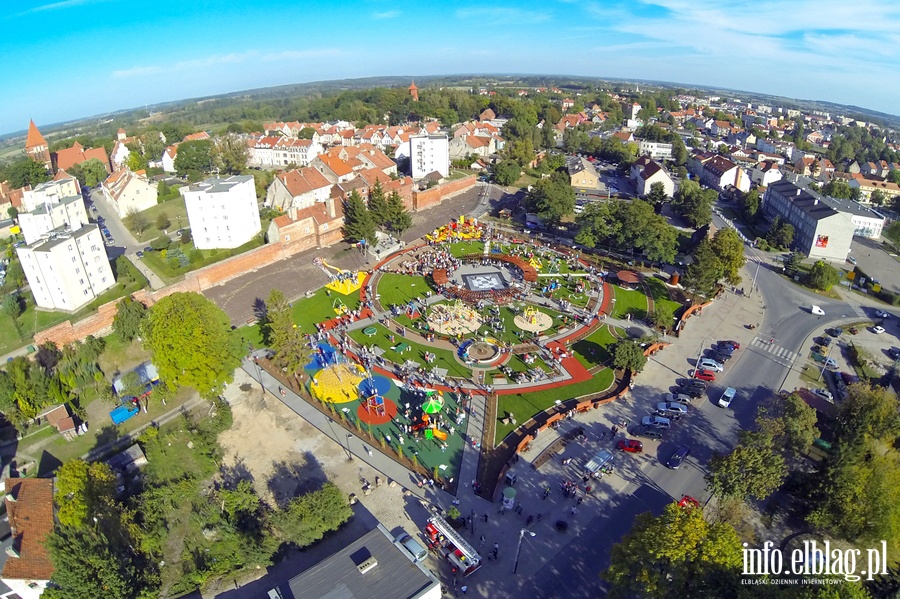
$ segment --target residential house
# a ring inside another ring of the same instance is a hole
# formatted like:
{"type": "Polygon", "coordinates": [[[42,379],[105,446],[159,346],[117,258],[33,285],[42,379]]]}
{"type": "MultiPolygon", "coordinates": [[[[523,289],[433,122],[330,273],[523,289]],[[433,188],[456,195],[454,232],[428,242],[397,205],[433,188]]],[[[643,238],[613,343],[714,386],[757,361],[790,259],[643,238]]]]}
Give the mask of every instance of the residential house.
{"type": "Polygon", "coordinates": [[[736,127],[728,121],[714,120],[708,129],[709,133],[714,136],[725,137],[732,134],[736,127]]]}
{"type": "Polygon", "coordinates": [[[63,404],[50,408],[44,411],[38,418],[45,418],[50,425],[56,428],[61,435],[68,441],[75,439],[78,435],[78,428],[73,417],[70,412],[67,404],[63,404]]]}
{"type": "Polygon", "coordinates": [[[889,201],[895,197],[900,196],[900,186],[891,181],[885,180],[869,175],[860,173],[856,174],[852,174],[848,182],[851,188],[855,188],[860,190],[860,201],[864,203],[871,203],[871,196],[876,191],[880,191],[883,196],[889,201]]]}
{"type": "Polygon", "coordinates": [[[490,121],[498,117],[493,110],[487,107],[479,116],[479,121],[490,121]]]}
{"type": "Polygon", "coordinates": [[[633,143],[635,140],[635,138],[632,131],[619,131],[612,134],[612,137],[616,138],[625,143],[633,143]]]}
{"type": "Polygon", "coordinates": [[[267,231],[267,244],[280,244],[288,256],[308,249],[326,247],[338,242],[343,238],[342,230],[343,222],[343,205],[341,201],[330,197],[324,202],[319,202],[301,209],[297,208],[288,208],[287,213],[272,220],[267,231]]]}
{"type": "Polygon", "coordinates": [[[54,165],[57,170],[68,170],[73,166],[94,159],[98,160],[104,167],[108,173],[111,172],[110,162],[104,147],[85,149],[81,144],[76,141],[70,148],[61,149],[52,154],[54,165]]]}
{"type": "Polygon", "coordinates": [[[562,111],[564,112],[572,108],[575,104],[573,100],[569,98],[564,98],[561,103],[562,111]]]}
{"type": "Polygon", "coordinates": [[[23,189],[21,208],[18,215],[18,219],[26,244],[35,243],[48,233],[61,227],[74,231],[89,222],[84,202],[77,179],[69,176],[40,184],[33,189],[23,189]]]}
{"type": "Polygon", "coordinates": [[[574,156],[569,156],[566,160],[567,169],[570,180],[570,185],[578,191],[593,190],[599,189],[600,185],[600,178],[593,164],[584,157],[574,156]]]}
{"type": "Polygon", "coordinates": [[[177,144],[167,146],[164,151],[162,156],[161,165],[164,171],[168,173],[176,173],[175,160],[177,156],[177,144]]]}
{"type": "Polygon", "coordinates": [[[783,178],[783,174],[779,168],[776,162],[765,161],[758,164],[752,169],[750,174],[752,183],[762,187],[767,187],[773,183],[779,181],[783,178]]]}
{"type": "Polygon", "coordinates": [[[309,139],[295,139],[284,137],[265,136],[259,138],[249,148],[248,165],[265,167],[294,165],[303,167],[309,165],[312,159],[324,152],[324,148],[317,141],[309,139]]]}
{"type": "Polygon", "coordinates": [[[45,309],[75,312],[91,302],[116,283],[112,272],[102,236],[96,224],[79,224],[77,229],[66,224],[41,235],[39,239],[16,249],[37,306],[45,309]]]}
{"type": "Polygon", "coordinates": [[[671,160],[673,156],[673,144],[653,141],[639,140],[638,145],[638,149],[639,155],[646,155],[655,160],[671,160]]]}
{"type": "Polygon", "coordinates": [[[49,150],[49,146],[45,139],[40,132],[33,120],[30,120],[26,138],[25,149],[26,155],[45,166],[48,170],[52,169],[52,158],[49,150]]]}
{"type": "Polygon", "coordinates": [[[731,185],[743,192],[749,191],[750,185],[750,179],[746,174],[744,170],[733,162],[721,156],[714,156],[703,163],[703,169],[700,175],[701,182],[709,186],[719,190],[724,189],[727,185],[731,185]]]}
{"type": "Polygon", "coordinates": [[[253,175],[235,175],[227,178],[213,177],[192,185],[180,187],[179,192],[183,195],[195,247],[199,249],[232,249],[248,243],[261,231],[261,226],[253,175]]]}
{"type": "Polygon", "coordinates": [[[634,182],[637,193],[640,197],[644,197],[649,194],[654,183],[661,183],[665,192],[667,197],[673,197],[675,192],[675,186],[674,181],[668,173],[659,163],[655,161],[649,156],[645,155],[637,159],[630,169],[630,178],[634,182]]]}
{"type": "Polygon", "coordinates": [[[110,202],[115,208],[120,218],[124,218],[134,212],[142,212],[158,204],[158,187],[148,181],[145,171],[133,172],[124,167],[111,175],[102,184],[102,188],[110,202]]]}
{"type": "Polygon", "coordinates": [[[328,154],[322,154],[312,160],[311,166],[317,170],[329,181],[333,184],[342,183],[350,180],[354,176],[352,167],[348,165],[345,161],[328,154]]]}
{"type": "Polygon", "coordinates": [[[398,147],[395,153],[396,157],[409,157],[410,174],[414,180],[418,181],[435,172],[439,173],[442,178],[448,176],[450,171],[449,150],[449,141],[447,136],[443,134],[429,135],[420,134],[410,136],[408,141],[398,147]]]}
{"type": "Polygon", "coordinates": [[[8,478],[3,483],[7,516],[13,541],[6,550],[7,556],[0,578],[18,599],[38,599],[47,587],[54,571],[54,567],[45,543],[54,526],[53,478],[8,478]]]}
{"type": "Polygon", "coordinates": [[[7,180],[0,182],[0,217],[6,217],[10,208],[15,208],[18,212],[22,212],[22,203],[25,191],[31,191],[31,186],[15,189],[11,188],[7,180]]]}
{"type": "Polygon", "coordinates": [[[272,183],[267,190],[265,205],[285,212],[291,208],[302,209],[317,203],[324,202],[329,198],[333,183],[326,178],[320,171],[312,167],[305,167],[277,173],[272,183]]]}

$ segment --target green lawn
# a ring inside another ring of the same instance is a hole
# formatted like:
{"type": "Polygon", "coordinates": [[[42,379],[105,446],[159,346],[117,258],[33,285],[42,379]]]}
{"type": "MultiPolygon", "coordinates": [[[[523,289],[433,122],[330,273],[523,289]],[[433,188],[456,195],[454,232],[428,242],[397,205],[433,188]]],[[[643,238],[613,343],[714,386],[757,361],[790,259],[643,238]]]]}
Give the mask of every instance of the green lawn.
{"type": "MultiPolygon", "coordinates": [[[[147,243],[166,233],[156,227],[156,221],[160,214],[166,214],[171,224],[167,230],[171,233],[182,228],[189,228],[184,198],[180,196],[178,198],[166,201],[141,212],[149,224],[143,232],[139,234],[135,228],[129,226],[129,229],[137,240],[147,243]]],[[[126,218],[126,223],[131,222],[126,218]]]]}
{"type": "Polygon", "coordinates": [[[631,314],[634,319],[642,319],[646,317],[648,304],[646,296],[641,290],[627,290],[613,284],[614,296],[613,300],[614,304],[612,316],[616,318],[624,318],[627,314],[631,314]]]}
{"type": "Polygon", "coordinates": [[[300,298],[292,303],[292,314],[294,322],[301,328],[304,333],[310,333],[315,331],[315,324],[323,322],[338,316],[336,309],[342,304],[346,306],[348,310],[356,310],[359,306],[359,293],[355,292],[348,295],[344,295],[322,287],[310,297],[300,298]]]}
{"type": "Polygon", "coordinates": [[[376,345],[385,350],[384,359],[401,364],[407,360],[413,360],[426,367],[435,368],[445,368],[448,372],[448,376],[470,378],[472,374],[471,370],[457,361],[452,351],[435,348],[407,340],[399,335],[395,335],[395,339],[393,343],[389,340],[390,333],[387,328],[381,325],[372,325],[378,330],[374,336],[369,337],[360,330],[350,331],[349,335],[358,343],[369,346],[376,345]],[[410,346],[410,350],[402,354],[389,349],[404,341],[410,346]],[[423,354],[427,351],[435,354],[435,361],[430,365],[425,363],[423,354]]]}
{"type": "Polygon", "coordinates": [[[377,285],[376,292],[380,297],[379,302],[386,309],[393,305],[407,304],[410,300],[422,296],[431,289],[427,281],[426,277],[418,275],[406,275],[391,273],[383,273],[377,285]]]}
{"type": "Polygon", "coordinates": [[[648,277],[644,279],[650,289],[655,304],[660,305],[666,305],[670,306],[673,312],[677,311],[681,306],[679,303],[670,299],[665,283],[656,277],[648,277]]]}
{"type": "Polygon", "coordinates": [[[552,406],[556,400],[565,401],[569,399],[603,391],[610,387],[614,380],[614,372],[610,369],[603,369],[589,380],[582,383],[568,385],[561,383],[556,387],[537,392],[520,394],[500,395],[499,398],[495,439],[495,444],[501,442],[503,438],[518,426],[527,421],[531,416],[552,406]],[[504,424],[499,420],[505,417],[507,413],[512,413],[517,421],[516,425],[510,424],[504,424]]]}
{"type": "Polygon", "coordinates": [[[451,244],[449,248],[451,255],[458,257],[471,254],[483,254],[484,250],[484,242],[479,240],[472,240],[470,241],[462,241],[451,244]]]}
{"type": "MultiPolygon", "coordinates": [[[[190,262],[185,266],[172,267],[164,256],[168,252],[165,250],[161,252],[156,251],[146,252],[143,258],[144,263],[160,276],[166,283],[170,283],[189,272],[229,258],[264,245],[265,241],[263,235],[259,234],[249,242],[233,249],[224,250],[200,250],[200,257],[195,261],[190,262]]],[[[193,241],[186,244],[175,243],[188,258],[195,249],[193,241]]]]}
{"type": "Polygon", "coordinates": [[[587,337],[576,342],[572,346],[575,356],[582,365],[589,369],[607,362],[611,356],[609,349],[617,340],[610,331],[608,326],[604,325],[592,333],[587,337]]]}

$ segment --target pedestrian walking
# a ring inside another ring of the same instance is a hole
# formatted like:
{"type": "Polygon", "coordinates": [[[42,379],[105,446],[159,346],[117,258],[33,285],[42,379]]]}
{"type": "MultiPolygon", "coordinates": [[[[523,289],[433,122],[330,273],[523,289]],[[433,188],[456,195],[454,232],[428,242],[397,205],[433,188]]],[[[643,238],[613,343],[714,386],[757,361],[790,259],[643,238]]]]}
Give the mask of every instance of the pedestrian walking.
{"type": "Polygon", "coordinates": [[[485,537],[482,535],[480,538],[480,547],[483,547],[485,544],[485,537]]]}
{"type": "Polygon", "coordinates": [[[484,513],[483,516],[484,523],[488,523],[488,514],[486,513],[484,513]]]}

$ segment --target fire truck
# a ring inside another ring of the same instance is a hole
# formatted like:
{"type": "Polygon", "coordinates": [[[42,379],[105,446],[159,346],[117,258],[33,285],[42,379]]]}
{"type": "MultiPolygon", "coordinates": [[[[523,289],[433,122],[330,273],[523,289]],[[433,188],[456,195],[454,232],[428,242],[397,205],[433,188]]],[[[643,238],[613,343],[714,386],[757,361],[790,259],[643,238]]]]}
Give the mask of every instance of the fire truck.
{"type": "Polygon", "coordinates": [[[440,516],[436,515],[429,518],[424,530],[427,539],[431,547],[448,560],[452,566],[460,571],[467,577],[482,566],[482,558],[472,546],[440,516]]]}

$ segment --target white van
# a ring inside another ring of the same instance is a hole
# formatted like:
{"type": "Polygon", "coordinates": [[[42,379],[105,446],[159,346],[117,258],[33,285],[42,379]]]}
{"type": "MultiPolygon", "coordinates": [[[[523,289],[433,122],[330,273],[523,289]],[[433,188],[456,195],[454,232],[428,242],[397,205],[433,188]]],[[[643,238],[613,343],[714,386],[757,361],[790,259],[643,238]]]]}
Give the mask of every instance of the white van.
{"type": "Polygon", "coordinates": [[[405,533],[403,533],[397,537],[396,542],[402,546],[411,557],[414,563],[422,562],[427,556],[427,551],[419,542],[409,535],[405,533]]]}
{"type": "Polygon", "coordinates": [[[824,310],[820,307],[816,305],[812,305],[811,308],[811,314],[821,316],[825,315],[825,314],[824,310]]]}

